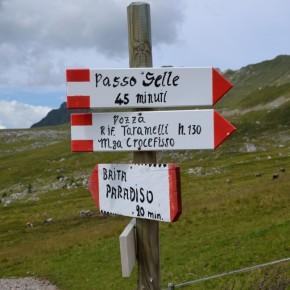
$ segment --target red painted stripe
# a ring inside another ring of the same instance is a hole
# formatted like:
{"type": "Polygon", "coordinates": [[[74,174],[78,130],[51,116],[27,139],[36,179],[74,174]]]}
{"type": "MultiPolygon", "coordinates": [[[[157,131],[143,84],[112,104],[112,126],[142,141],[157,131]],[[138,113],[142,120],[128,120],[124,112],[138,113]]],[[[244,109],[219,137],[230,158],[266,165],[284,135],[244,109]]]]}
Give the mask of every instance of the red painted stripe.
{"type": "Polygon", "coordinates": [[[212,91],[213,101],[213,105],[217,103],[233,86],[231,82],[226,79],[218,70],[213,68],[212,71],[212,91]]]}
{"type": "Polygon", "coordinates": [[[86,109],[90,108],[90,96],[67,96],[67,109],[86,109]]]}
{"type": "Polygon", "coordinates": [[[74,126],[91,126],[92,124],[92,113],[74,113],[76,114],[71,114],[71,125],[74,126]]]}
{"type": "Polygon", "coordinates": [[[74,152],[93,152],[93,140],[72,140],[71,143],[71,151],[74,152]]]}
{"type": "Polygon", "coordinates": [[[95,202],[97,208],[99,208],[99,186],[98,165],[96,165],[89,179],[89,190],[91,194],[93,199],[95,202]]]}
{"type": "Polygon", "coordinates": [[[182,211],[181,194],[180,170],[180,169],[181,168],[173,164],[169,164],[168,166],[169,180],[169,188],[170,208],[170,218],[171,222],[173,222],[177,220],[180,215],[182,211]]]}
{"type": "Polygon", "coordinates": [[[89,82],[90,80],[90,70],[88,69],[67,69],[66,72],[66,81],[69,82],[89,82]]]}

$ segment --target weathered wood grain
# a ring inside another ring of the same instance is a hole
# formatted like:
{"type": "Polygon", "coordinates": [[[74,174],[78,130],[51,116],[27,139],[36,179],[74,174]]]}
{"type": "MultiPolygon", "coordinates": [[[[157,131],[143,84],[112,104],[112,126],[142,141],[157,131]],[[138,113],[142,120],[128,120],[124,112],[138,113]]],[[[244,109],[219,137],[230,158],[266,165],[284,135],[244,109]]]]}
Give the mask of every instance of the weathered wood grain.
{"type": "MultiPolygon", "coordinates": [[[[139,219],[137,219],[136,227],[137,245],[138,273],[138,290],[160,290],[160,272],[159,249],[159,222],[139,219]]],[[[152,67],[153,63],[152,60],[151,27],[150,8],[149,4],[142,2],[133,2],[127,7],[128,25],[129,62],[130,67],[152,67]]],[[[156,152],[147,151],[149,152],[137,152],[133,154],[133,163],[156,163],[156,152]]]]}

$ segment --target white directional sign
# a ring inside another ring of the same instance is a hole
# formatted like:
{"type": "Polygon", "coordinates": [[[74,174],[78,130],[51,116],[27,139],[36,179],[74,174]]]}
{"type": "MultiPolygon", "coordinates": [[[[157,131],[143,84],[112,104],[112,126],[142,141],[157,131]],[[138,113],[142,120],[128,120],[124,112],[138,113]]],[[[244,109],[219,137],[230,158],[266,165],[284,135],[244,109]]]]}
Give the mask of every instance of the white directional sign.
{"type": "Polygon", "coordinates": [[[169,222],[175,221],[181,213],[180,175],[178,166],[172,165],[144,165],[122,164],[97,164],[93,171],[89,181],[89,188],[97,207],[102,213],[116,214],[133,217],[169,222]]]}
{"type": "Polygon", "coordinates": [[[186,68],[168,67],[166,68],[141,68],[119,69],[68,69],[66,73],[67,85],[67,106],[69,109],[78,108],[99,108],[118,107],[122,108],[137,107],[163,107],[206,106],[213,105],[228,91],[232,88],[232,84],[221,75],[216,69],[210,68],[186,68]]]}
{"type": "Polygon", "coordinates": [[[226,120],[218,113],[211,109],[206,110],[163,111],[95,113],[71,114],[71,145],[72,151],[77,152],[104,151],[136,151],[175,150],[198,149],[214,149],[222,143],[236,128],[226,120]]]}

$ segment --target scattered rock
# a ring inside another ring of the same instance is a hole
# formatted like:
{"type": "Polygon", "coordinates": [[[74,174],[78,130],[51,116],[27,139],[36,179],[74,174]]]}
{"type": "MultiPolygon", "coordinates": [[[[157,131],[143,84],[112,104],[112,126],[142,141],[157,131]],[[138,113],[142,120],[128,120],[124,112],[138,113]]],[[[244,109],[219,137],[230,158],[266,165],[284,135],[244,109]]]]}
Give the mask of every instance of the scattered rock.
{"type": "Polygon", "coordinates": [[[31,222],[27,222],[26,225],[27,228],[33,228],[33,224],[31,222]]]}
{"type": "Polygon", "coordinates": [[[2,197],[1,202],[2,202],[4,207],[5,207],[16,201],[24,199],[27,195],[28,194],[28,190],[27,189],[21,192],[16,192],[9,195],[6,194],[6,195],[4,198],[2,194],[2,197]]]}
{"type": "Polygon", "coordinates": [[[279,178],[279,174],[276,173],[272,175],[272,180],[278,179],[279,178]]]}
{"type": "Polygon", "coordinates": [[[226,183],[231,183],[231,179],[227,178],[229,179],[226,179],[226,183]]]}
{"type": "Polygon", "coordinates": [[[6,207],[11,204],[11,200],[7,200],[3,202],[3,206],[6,207]]]}
{"type": "Polygon", "coordinates": [[[207,176],[214,175],[222,173],[223,169],[222,171],[220,168],[211,167],[207,168],[199,167],[195,167],[193,168],[189,168],[187,172],[189,173],[187,174],[192,174],[196,176],[207,176]]]}
{"type": "Polygon", "coordinates": [[[36,202],[37,202],[41,199],[35,194],[34,195],[28,198],[27,200],[29,201],[36,202]]]}
{"type": "Polygon", "coordinates": [[[257,150],[257,148],[255,144],[250,143],[246,143],[245,146],[245,151],[250,153],[251,152],[256,152],[257,150]]]}
{"type": "Polygon", "coordinates": [[[64,131],[45,128],[45,130],[18,130],[20,129],[12,130],[13,129],[5,130],[0,130],[0,137],[2,143],[8,144],[12,144],[17,142],[24,145],[14,146],[9,149],[1,151],[1,153],[10,153],[21,152],[33,149],[45,147],[49,145],[57,143],[68,138],[69,132],[65,130],[64,131]],[[27,142],[20,142],[23,141],[32,141],[27,144],[27,142]]]}
{"type": "Polygon", "coordinates": [[[81,218],[85,217],[89,217],[93,216],[93,212],[89,210],[81,210],[79,214],[81,218]]]}
{"type": "Polygon", "coordinates": [[[263,175],[261,173],[257,173],[256,172],[255,177],[261,177],[263,175]]]}
{"type": "Polygon", "coordinates": [[[194,168],[189,168],[188,171],[189,174],[193,174],[199,176],[203,175],[203,168],[201,167],[196,167],[194,168]]]}
{"type": "Polygon", "coordinates": [[[64,180],[64,176],[62,175],[58,175],[56,178],[57,180],[62,181],[64,180]]]}
{"type": "Polygon", "coordinates": [[[48,218],[46,219],[45,219],[43,223],[45,224],[49,224],[53,223],[53,218],[48,218]]]}
{"type": "Polygon", "coordinates": [[[19,183],[12,185],[11,187],[0,190],[0,202],[2,206],[6,207],[13,203],[20,201],[39,201],[41,195],[48,192],[53,190],[64,189],[72,190],[78,188],[87,188],[88,184],[89,175],[83,172],[78,172],[73,175],[69,176],[64,176],[63,172],[59,172],[55,177],[56,181],[48,183],[44,183],[40,180],[34,180],[34,182],[25,184],[19,183]]]}
{"type": "Polygon", "coordinates": [[[193,157],[192,152],[188,151],[180,152],[168,152],[164,151],[162,152],[158,152],[158,155],[160,160],[164,158],[167,159],[169,158],[172,162],[182,162],[188,160],[192,160],[193,157]]]}
{"type": "Polygon", "coordinates": [[[280,168],[280,172],[284,172],[282,173],[286,172],[286,169],[285,168],[280,168]]]}

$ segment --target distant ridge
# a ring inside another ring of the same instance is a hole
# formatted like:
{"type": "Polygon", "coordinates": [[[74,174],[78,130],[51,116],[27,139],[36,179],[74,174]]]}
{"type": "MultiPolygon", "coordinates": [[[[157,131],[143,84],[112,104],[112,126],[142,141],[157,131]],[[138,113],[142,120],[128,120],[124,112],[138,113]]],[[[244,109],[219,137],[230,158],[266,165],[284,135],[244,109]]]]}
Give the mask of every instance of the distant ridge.
{"type": "Polygon", "coordinates": [[[89,111],[85,109],[73,110],[68,110],[66,106],[66,102],[63,102],[58,109],[54,109],[49,112],[48,113],[43,119],[36,123],[31,126],[31,128],[43,127],[48,126],[54,126],[69,123],[70,121],[70,115],[71,113],[84,112],[89,111]]]}
{"type": "Polygon", "coordinates": [[[54,109],[48,112],[48,113],[43,119],[36,123],[31,126],[31,128],[41,127],[48,126],[52,126],[57,125],[64,124],[69,122],[70,114],[66,107],[66,101],[65,103],[64,101],[58,109],[54,109]]]}

